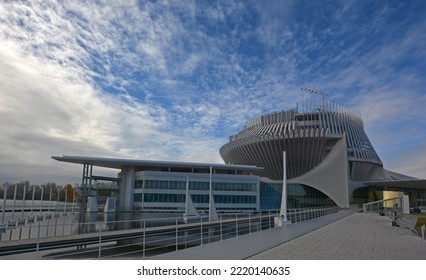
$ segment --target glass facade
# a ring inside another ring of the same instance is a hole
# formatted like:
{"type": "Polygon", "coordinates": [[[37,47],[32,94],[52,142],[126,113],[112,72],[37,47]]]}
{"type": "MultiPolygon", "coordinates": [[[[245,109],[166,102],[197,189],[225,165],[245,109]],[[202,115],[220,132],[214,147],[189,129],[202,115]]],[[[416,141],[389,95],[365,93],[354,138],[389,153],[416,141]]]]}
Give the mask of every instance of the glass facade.
{"type": "Polygon", "coordinates": [[[144,202],[155,202],[162,203],[160,202],[175,203],[184,203],[185,201],[185,194],[180,194],[160,193],[146,193],[144,196],[144,202]]]}
{"type": "Polygon", "coordinates": [[[410,205],[419,206],[426,206],[426,190],[420,189],[416,189],[412,188],[408,190],[404,188],[393,187],[371,186],[356,189],[352,192],[351,203],[355,203],[359,204],[371,202],[378,200],[381,200],[398,196],[404,194],[409,196],[409,201],[410,205]]]}
{"type": "MultiPolygon", "coordinates": [[[[254,210],[276,210],[280,208],[281,202],[282,182],[260,182],[260,192],[257,192],[257,183],[212,182],[214,201],[217,209],[254,210]]],[[[141,205],[145,202],[147,207],[152,209],[154,202],[156,207],[161,208],[167,207],[174,203],[180,204],[180,209],[184,208],[186,197],[186,181],[168,180],[158,180],[149,179],[145,180],[137,180],[135,183],[134,203],[141,205]]],[[[287,192],[288,208],[292,209],[334,205],[336,204],[323,193],[311,187],[301,184],[295,184],[291,183],[287,185],[287,192]]],[[[191,199],[197,209],[208,209],[209,199],[209,182],[203,181],[189,181],[189,187],[191,199]]]]}
{"type": "MultiPolygon", "coordinates": [[[[245,183],[223,182],[213,182],[212,185],[213,191],[247,191],[256,192],[256,183],[245,183]]],[[[186,181],[178,181],[156,180],[145,180],[145,189],[163,189],[186,190],[186,181]]],[[[189,190],[209,190],[209,182],[197,181],[189,181],[189,190]]],[[[143,180],[137,180],[135,183],[135,189],[143,189],[143,180]]]]}
{"type": "MultiPolygon", "coordinates": [[[[145,189],[166,189],[185,190],[186,188],[186,182],[184,181],[178,181],[158,180],[145,180],[145,185],[145,189]]],[[[135,189],[141,189],[144,187],[143,184],[144,184],[143,180],[137,180],[135,183],[135,189]]]]}
{"type": "MultiPolygon", "coordinates": [[[[168,180],[161,180],[147,179],[145,180],[135,180],[135,187],[134,202],[137,206],[133,207],[139,209],[144,203],[151,204],[148,208],[152,208],[152,202],[157,204],[158,209],[166,207],[169,203],[181,203],[180,210],[184,207],[186,196],[186,181],[168,180]],[[167,193],[165,190],[171,190],[167,193]]],[[[212,188],[215,205],[218,210],[232,209],[239,210],[256,210],[258,194],[257,189],[257,183],[237,182],[212,182],[212,188]]],[[[199,209],[207,209],[209,202],[209,195],[210,183],[205,181],[189,181],[189,188],[191,199],[195,206],[199,209]]]]}
{"type": "MultiPolygon", "coordinates": [[[[324,206],[330,206],[335,204],[329,197],[320,191],[311,187],[301,184],[288,183],[287,186],[287,205],[288,209],[297,208],[306,208],[324,206]]],[[[260,209],[265,210],[275,210],[280,208],[281,203],[282,187],[282,183],[280,182],[275,183],[261,182],[260,185],[260,209]]]]}
{"type": "MultiPolygon", "coordinates": [[[[260,181],[260,190],[258,190],[258,183],[254,182],[224,182],[223,178],[218,182],[212,182],[212,189],[216,210],[276,210],[280,209],[281,204],[282,182],[264,182],[260,181]]],[[[135,185],[134,201],[135,209],[174,209],[182,211],[185,207],[186,197],[186,176],[182,175],[182,180],[176,180],[175,176],[172,180],[167,180],[159,174],[158,179],[152,178],[141,180],[136,180],[135,185]]],[[[288,209],[294,209],[336,205],[327,195],[316,189],[303,184],[291,183],[287,183],[287,205],[288,209]]],[[[189,181],[189,191],[192,202],[197,210],[205,210],[209,208],[209,189],[210,185],[209,181],[203,181],[199,179],[197,180],[189,181]]]]}

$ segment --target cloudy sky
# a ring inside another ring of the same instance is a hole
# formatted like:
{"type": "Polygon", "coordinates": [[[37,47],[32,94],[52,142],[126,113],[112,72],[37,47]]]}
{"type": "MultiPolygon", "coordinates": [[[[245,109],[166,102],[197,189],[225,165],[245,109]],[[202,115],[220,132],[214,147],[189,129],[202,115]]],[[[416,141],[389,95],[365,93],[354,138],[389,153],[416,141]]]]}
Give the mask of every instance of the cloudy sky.
{"type": "Polygon", "coordinates": [[[306,87],[328,93],[330,100],[361,113],[368,136],[388,170],[426,179],[426,37],[426,0],[399,1],[229,1],[8,1],[0,0],[0,181],[29,180],[34,183],[53,181],[62,184],[80,182],[81,166],[57,162],[51,159],[52,155],[79,155],[204,162],[222,162],[218,152],[229,136],[241,130],[247,121],[261,114],[294,107],[301,95],[300,87],[306,87]]]}

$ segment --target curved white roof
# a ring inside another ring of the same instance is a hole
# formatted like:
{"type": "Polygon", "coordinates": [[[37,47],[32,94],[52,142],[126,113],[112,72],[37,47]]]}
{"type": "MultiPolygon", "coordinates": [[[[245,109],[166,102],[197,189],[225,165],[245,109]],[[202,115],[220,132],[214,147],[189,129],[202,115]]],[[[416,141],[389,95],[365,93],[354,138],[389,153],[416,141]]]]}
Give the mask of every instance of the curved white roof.
{"type": "Polygon", "coordinates": [[[186,168],[210,168],[226,170],[253,171],[258,171],[263,170],[263,167],[260,167],[248,165],[234,165],[228,164],[206,163],[183,162],[167,161],[140,160],[136,159],[110,158],[99,157],[77,156],[72,156],[64,155],[62,156],[52,156],[53,159],[64,162],[80,164],[89,164],[95,166],[118,169],[122,169],[124,167],[163,167],[186,168]]]}

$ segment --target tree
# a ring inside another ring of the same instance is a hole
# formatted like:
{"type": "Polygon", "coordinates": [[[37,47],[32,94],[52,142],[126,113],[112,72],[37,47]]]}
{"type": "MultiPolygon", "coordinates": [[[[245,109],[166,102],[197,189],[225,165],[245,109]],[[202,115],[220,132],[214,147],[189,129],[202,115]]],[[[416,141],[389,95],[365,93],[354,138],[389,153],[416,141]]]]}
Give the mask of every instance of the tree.
{"type": "MultiPolygon", "coordinates": [[[[42,187],[44,190],[44,194],[43,196],[48,200],[50,196],[50,191],[52,191],[52,195],[51,200],[54,201],[58,201],[58,198],[61,186],[56,185],[56,183],[50,182],[43,184],[42,187]]],[[[63,200],[63,195],[62,197],[62,202],[63,200]]]]}
{"type": "Polygon", "coordinates": [[[13,199],[14,194],[15,184],[9,184],[8,189],[7,187],[7,191],[6,198],[9,199],[13,199]]]}
{"type": "MultiPolygon", "coordinates": [[[[27,179],[26,181],[22,181],[16,184],[17,187],[16,199],[18,200],[22,200],[24,196],[24,191],[26,185],[26,196],[25,198],[27,201],[28,197],[27,195],[28,191],[28,186],[30,186],[30,183],[27,179]]],[[[12,184],[12,188],[11,193],[12,191],[11,197],[13,200],[13,194],[15,186],[15,183],[13,186],[12,184]]]]}
{"type": "Polygon", "coordinates": [[[0,187],[0,199],[3,199],[4,193],[4,185],[3,183],[0,187]]]}
{"type": "Polygon", "coordinates": [[[67,184],[64,188],[64,190],[66,193],[67,198],[66,199],[67,202],[71,202],[74,200],[72,199],[77,199],[80,195],[76,188],[71,185],[72,184],[67,184]]]}

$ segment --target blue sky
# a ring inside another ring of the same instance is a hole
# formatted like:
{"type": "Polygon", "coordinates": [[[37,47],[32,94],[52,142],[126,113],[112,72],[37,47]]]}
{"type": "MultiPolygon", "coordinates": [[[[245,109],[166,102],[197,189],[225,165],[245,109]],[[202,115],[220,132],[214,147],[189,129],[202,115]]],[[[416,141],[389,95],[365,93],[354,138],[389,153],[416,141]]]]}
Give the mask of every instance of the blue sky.
{"type": "Polygon", "coordinates": [[[71,183],[80,181],[81,167],[58,163],[50,159],[51,155],[82,155],[205,162],[221,162],[218,150],[227,140],[228,136],[241,130],[246,122],[260,114],[291,108],[300,100],[302,86],[329,93],[329,99],[360,113],[370,139],[388,170],[426,179],[426,119],[423,114],[426,107],[426,1],[221,1],[0,1],[0,167],[0,178],[4,181],[29,180],[36,183],[48,182],[71,183]]]}

